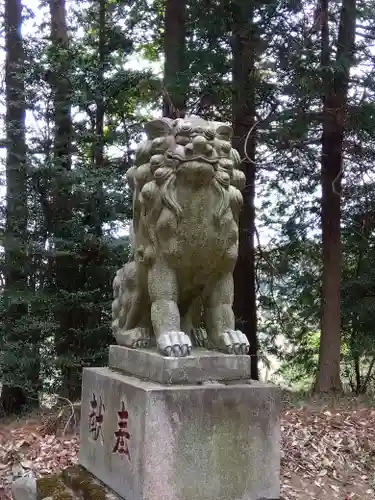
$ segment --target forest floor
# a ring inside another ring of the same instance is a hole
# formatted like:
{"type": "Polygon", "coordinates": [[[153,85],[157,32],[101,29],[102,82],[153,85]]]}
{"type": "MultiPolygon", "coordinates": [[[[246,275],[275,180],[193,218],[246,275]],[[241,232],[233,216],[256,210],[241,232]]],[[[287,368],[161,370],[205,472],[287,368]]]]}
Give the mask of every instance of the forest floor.
{"type": "MultiPolygon", "coordinates": [[[[286,500],[329,499],[352,500],[373,500],[375,496],[375,406],[373,400],[362,398],[343,397],[335,400],[291,397],[290,393],[284,393],[282,420],[282,488],[281,499],[286,500]]],[[[21,419],[0,421],[0,500],[10,500],[9,488],[12,481],[20,475],[34,474],[38,477],[57,471],[76,463],[79,446],[79,436],[74,432],[63,432],[66,427],[55,414],[48,413],[43,415],[33,415],[21,419]]]]}
{"type": "Polygon", "coordinates": [[[375,407],[374,400],[367,398],[343,397],[334,400],[322,398],[318,399],[308,398],[299,400],[286,395],[282,417],[282,496],[283,500],[306,499],[374,500],[375,496],[375,407]]]}

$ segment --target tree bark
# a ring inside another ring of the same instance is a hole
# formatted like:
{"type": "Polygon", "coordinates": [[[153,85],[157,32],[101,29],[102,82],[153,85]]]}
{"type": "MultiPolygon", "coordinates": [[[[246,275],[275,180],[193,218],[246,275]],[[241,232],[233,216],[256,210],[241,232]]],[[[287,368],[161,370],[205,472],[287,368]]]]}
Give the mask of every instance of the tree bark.
{"type": "Polygon", "coordinates": [[[86,289],[91,291],[91,300],[95,305],[93,311],[85,311],[85,330],[91,332],[91,337],[87,344],[92,352],[102,352],[107,342],[111,342],[108,336],[108,329],[103,322],[103,298],[105,294],[103,284],[111,282],[112,278],[108,269],[108,250],[103,239],[103,222],[106,208],[105,191],[103,187],[103,177],[105,173],[105,136],[104,129],[106,109],[106,84],[104,75],[109,62],[108,57],[110,53],[106,35],[110,21],[110,13],[107,9],[106,0],[99,0],[96,5],[95,13],[97,22],[98,39],[97,50],[97,60],[95,112],[95,128],[93,138],[93,147],[92,164],[95,183],[95,191],[91,195],[91,203],[87,204],[86,221],[90,235],[82,251],[82,257],[85,267],[90,270],[90,278],[86,285],[86,289]]]}
{"type": "MultiPolygon", "coordinates": [[[[72,225],[71,182],[70,173],[72,165],[72,140],[73,130],[71,114],[71,95],[69,45],[67,25],[65,0],[49,0],[51,27],[50,36],[53,50],[50,80],[53,97],[54,117],[54,137],[53,160],[54,164],[52,184],[52,212],[51,216],[55,255],[55,285],[57,301],[55,308],[54,315],[57,326],[55,337],[55,349],[58,361],[74,353],[74,331],[79,325],[79,313],[73,305],[67,315],[66,304],[59,300],[62,291],[71,294],[75,291],[73,276],[77,279],[77,274],[75,260],[72,254],[72,225]]],[[[59,363],[61,374],[61,384],[60,395],[71,399],[73,388],[78,384],[76,367],[72,366],[68,360],[63,363],[59,363]]]]}
{"type": "Polygon", "coordinates": [[[247,141],[246,155],[244,151],[246,139],[254,124],[256,112],[254,75],[255,63],[255,49],[257,41],[256,29],[254,25],[254,6],[252,2],[247,0],[232,0],[232,16],[233,94],[232,109],[234,136],[233,145],[244,159],[242,165],[246,178],[246,186],[243,192],[244,206],[240,216],[239,225],[239,247],[238,258],[234,273],[235,291],[234,310],[237,322],[237,327],[245,333],[250,343],[251,369],[251,378],[258,380],[258,352],[257,330],[255,248],[254,244],[255,230],[255,180],[256,176],[255,159],[256,144],[253,132],[247,141]]]}
{"type": "Polygon", "coordinates": [[[343,390],[340,376],[341,340],[340,296],[342,255],[341,246],[341,187],[343,156],[343,144],[346,118],[350,68],[353,62],[356,16],[356,0],[343,0],[341,9],[336,58],[334,66],[330,62],[328,22],[328,0],[321,0],[321,67],[323,78],[323,122],[321,172],[322,199],[321,210],[323,273],[322,296],[322,312],[319,363],[315,387],[315,392],[335,392],[343,390]]]}
{"type": "MultiPolygon", "coordinates": [[[[104,155],[104,120],[105,114],[104,91],[104,75],[107,57],[106,42],[106,0],[99,0],[99,40],[98,47],[99,63],[98,80],[96,102],[95,125],[94,154],[94,169],[99,172],[103,169],[104,155]]],[[[93,219],[93,230],[96,237],[101,239],[102,233],[102,226],[100,217],[103,197],[103,191],[102,182],[99,180],[94,199],[94,204],[92,212],[93,219]]]]}
{"type": "MultiPolygon", "coordinates": [[[[25,128],[25,116],[26,112],[24,78],[24,57],[23,42],[21,33],[22,23],[22,0],[5,0],[5,11],[6,65],[5,72],[6,100],[6,144],[7,148],[6,161],[6,225],[4,242],[5,256],[5,289],[4,298],[6,302],[6,311],[4,317],[5,336],[2,340],[5,348],[4,354],[5,358],[7,344],[22,345],[21,331],[17,331],[17,323],[27,315],[28,311],[25,295],[28,291],[27,250],[27,230],[28,216],[27,193],[27,174],[25,128]],[[18,299],[17,303],[12,303],[12,296],[18,299]]],[[[12,381],[18,378],[14,371],[14,367],[8,366],[6,359],[1,369],[4,383],[1,394],[0,405],[6,414],[21,412],[28,401],[27,396],[31,396],[33,405],[38,403],[37,389],[39,377],[39,354],[34,352],[35,364],[28,372],[25,378],[36,388],[32,393],[26,392],[21,381],[18,385],[7,384],[8,376],[12,381]]],[[[19,359],[24,357],[24,353],[20,353],[19,359]]],[[[35,344],[36,352],[39,346],[35,344]]],[[[26,355],[31,356],[31,352],[26,355]]]]}
{"type": "Polygon", "coordinates": [[[165,16],[164,23],[164,54],[165,58],[164,69],[163,110],[163,116],[171,118],[184,117],[186,110],[187,87],[186,42],[186,0],[166,0],[165,16]]]}

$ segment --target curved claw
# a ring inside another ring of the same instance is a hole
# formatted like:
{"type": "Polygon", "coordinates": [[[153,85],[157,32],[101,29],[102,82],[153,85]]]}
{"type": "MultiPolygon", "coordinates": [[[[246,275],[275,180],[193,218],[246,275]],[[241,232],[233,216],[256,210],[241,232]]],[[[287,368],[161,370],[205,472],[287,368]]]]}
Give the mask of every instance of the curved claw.
{"type": "Polygon", "coordinates": [[[250,346],[245,344],[241,344],[241,353],[244,354],[248,354],[249,352],[249,348],[250,346]]]}
{"type": "Polygon", "coordinates": [[[174,345],[172,349],[173,351],[174,356],[176,357],[180,357],[182,355],[182,351],[180,347],[181,346],[177,344],[175,345],[174,345]]]}
{"type": "Polygon", "coordinates": [[[173,347],[169,346],[165,348],[163,352],[165,356],[169,356],[167,357],[171,356],[172,352],[172,348],[173,347]]]}
{"type": "Polygon", "coordinates": [[[233,346],[233,350],[236,355],[241,354],[241,347],[239,343],[235,343],[233,346]]]}
{"type": "Polygon", "coordinates": [[[228,330],[219,335],[220,342],[219,346],[221,350],[229,354],[239,355],[248,354],[249,352],[249,343],[246,336],[242,332],[238,330],[228,330]]]}
{"type": "Polygon", "coordinates": [[[133,342],[133,348],[147,348],[149,345],[149,341],[150,340],[142,338],[144,339],[139,339],[133,342]]]}
{"type": "Polygon", "coordinates": [[[190,354],[192,346],[190,338],[183,332],[173,331],[160,335],[157,340],[157,344],[159,349],[164,356],[171,357],[183,357],[190,354]]]}

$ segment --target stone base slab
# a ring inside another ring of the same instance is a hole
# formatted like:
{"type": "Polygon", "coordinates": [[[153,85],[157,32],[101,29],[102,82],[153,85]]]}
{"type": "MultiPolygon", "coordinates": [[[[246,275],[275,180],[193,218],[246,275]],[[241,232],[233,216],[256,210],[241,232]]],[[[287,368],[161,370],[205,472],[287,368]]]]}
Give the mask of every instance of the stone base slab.
{"type": "Polygon", "coordinates": [[[246,355],[233,355],[202,349],[195,349],[190,356],[178,358],[160,356],[156,349],[134,349],[116,345],[111,345],[109,351],[109,367],[140,378],[163,384],[193,384],[211,381],[226,381],[250,379],[250,357],[246,355]]]}
{"type": "Polygon", "coordinates": [[[280,392],[277,387],[254,382],[246,383],[165,386],[160,384],[144,381],[104,368],[86,368],[83,373],[80,463],[88,470],[126,500],[277,500],[280,494],[280,424],[279,420],[280,392]]]}
{"type": "MultiPolygon", "coordinates": [[[[124,500],[104,485],[95,477],[78,464],[67,468],[60,472],[40,477],[36,481],[36,491],[35,500],[124,500]]],[[[32,497],[24,497],[13,500],[34,500],[32,497]]]]}

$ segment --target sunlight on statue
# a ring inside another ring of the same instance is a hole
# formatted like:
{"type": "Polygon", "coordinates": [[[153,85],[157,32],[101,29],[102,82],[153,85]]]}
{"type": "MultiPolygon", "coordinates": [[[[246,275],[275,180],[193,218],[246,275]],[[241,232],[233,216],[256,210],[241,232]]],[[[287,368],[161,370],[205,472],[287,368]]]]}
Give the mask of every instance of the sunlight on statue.
{"type": "Polygon", "coordinates": [[[231,146],[232,128],[222,123],[205,121],[197,116],[173,120],[166,118],[154,120],[146,125],[147,140],[139,146],[134,166],[126,174],[133,191],[133,232],[132,236],[133,260],[118,271],[114,281],[113,321],[112,328],[118,344],[136,348],[148,347],[156,343],[161,355],[179,357],[191,354],[193,333],[199,326],[202,315],[210,346],[227,353],[244,354],[250,352],[247,337],[235,328],[233,309],[233,272],[238,252],[238,219],[243,200],[240,190],[245,186],[245,175],[239,170],[240,156],[231,146]]]}

